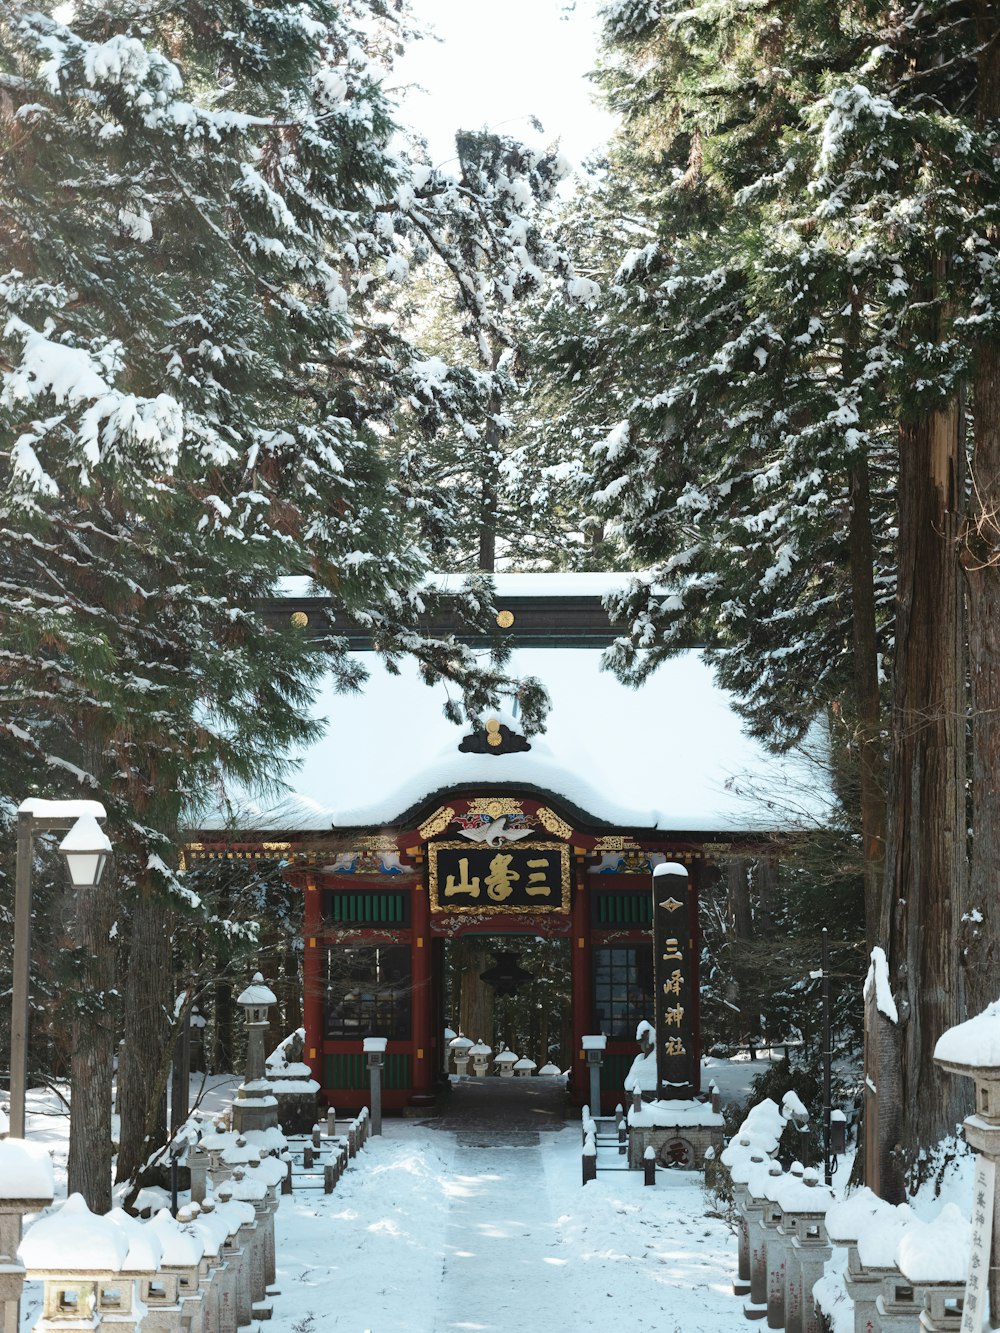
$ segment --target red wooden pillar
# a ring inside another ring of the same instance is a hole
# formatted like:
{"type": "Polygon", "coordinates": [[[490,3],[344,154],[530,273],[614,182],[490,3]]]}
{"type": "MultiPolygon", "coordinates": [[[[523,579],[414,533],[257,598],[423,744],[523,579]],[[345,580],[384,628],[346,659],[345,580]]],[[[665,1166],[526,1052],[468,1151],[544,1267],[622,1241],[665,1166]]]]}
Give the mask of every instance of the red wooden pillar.
{"type": "Polygon", "coordinates": [[[322,951],[319,942],[322,926],[321,896],[314,877],[310,875],[306,881],[304,910],[303,1017],[305,1032],[305,1056],[314,1077],[322,1088],[326,1085],[322,1053],[323,1041],[324,1001],[325,982],[322,951]]]}
{"type": "Polygon", "coordinates": [[[433,1027],[433,1006],[431,1002],[431,952],[429,896],[426,884],[421,883],[414,886],[411,899],[411,916],[412,936],[411,959],[412,1009],[411,1015],[414,1052],[412,1079],[413,1105],[427,1105],[433,1101],[434,1063],[435,1045],[433,1027]]]}
{"type": "MultiPolygon", "coordinates": [[[[591,982],[591,931],[589,898],[585,862],[576,860],[571,915],[571,962],[573,1049],[571,1089],[575,1103],[583,1105],[589,1097],[588,1074],[582,1051],[582,1037],[590,1032],[592,1023],[591,982]]],[[[591,1108],[594,1114],[599,1114],[599,1108],[591,1108]]]]}

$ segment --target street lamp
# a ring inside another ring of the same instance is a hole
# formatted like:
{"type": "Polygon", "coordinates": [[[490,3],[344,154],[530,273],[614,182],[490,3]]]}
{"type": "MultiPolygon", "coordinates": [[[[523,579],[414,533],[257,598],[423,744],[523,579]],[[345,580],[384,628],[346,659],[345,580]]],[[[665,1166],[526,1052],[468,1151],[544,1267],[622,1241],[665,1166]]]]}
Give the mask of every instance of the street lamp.
{"type": "Polygon", "coordinates": [[[96,821],[106,819],[104,807],[99,802],[87,800],[48,800],[32,798],[22,802],[17,811],[17,837],[10,1071],[10,1138],[24,1138],[27,1073],[27,1042],[29,1018],[31,904],[31,875],[34,839],[39,833],[71,830],[62,843],[75,885],[94,886],[98,881],[112,846],[96,821]]]}

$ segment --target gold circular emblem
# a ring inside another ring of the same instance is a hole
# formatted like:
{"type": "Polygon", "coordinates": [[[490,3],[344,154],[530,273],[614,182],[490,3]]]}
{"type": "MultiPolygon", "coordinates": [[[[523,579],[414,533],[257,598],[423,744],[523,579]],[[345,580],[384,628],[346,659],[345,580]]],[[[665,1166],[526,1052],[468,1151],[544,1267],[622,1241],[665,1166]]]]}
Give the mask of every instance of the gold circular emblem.
{"type": "Polygon", "coordinates": [[[290,617],[291,624],[297,627],[304,627],[309,624],[308,616],[304,611],[295,611],[290,617]]]}
{"type": "Polygon", "coordinates": [[[491,718],[485,722],[485,729],[487,733],[492,734],[498,733],[500,729],[500,721],[494,718],[491,718]]]}
{"type": "Polygon", "coordinates": [[[495,748],[499,746],[503,743],[503,739],[499,732],[492,732],[487,735],[487,741],[488,745],[495,748]]]}
{"type": "Polygon", "coordinates": [[[507,803],[501,800],[487,802],[485,809],[488,815],[495,819],[504,814],[509,813],[507,803]]]}
{"type": "Polygon", "coordinates": [[[496,622],[499,627],[503,629],[510,628],[514,623],[515,618],[513,613],[509,610],[500,610],[496,617],[496,622]]]}

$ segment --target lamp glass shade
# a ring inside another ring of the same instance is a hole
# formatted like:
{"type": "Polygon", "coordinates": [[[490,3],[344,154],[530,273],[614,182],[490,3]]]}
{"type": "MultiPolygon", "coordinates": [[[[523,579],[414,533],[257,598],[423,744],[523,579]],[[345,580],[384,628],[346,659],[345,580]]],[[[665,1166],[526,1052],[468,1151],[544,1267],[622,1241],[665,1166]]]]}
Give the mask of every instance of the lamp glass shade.
{"type": "Polygon", "coordinates": [[[107,860],[107,853],[103,851],[95,852],[64,852],[72,884],[77,888],[94,887],[100,883],[107,860]]]}
{"type": "Polygon", "coordinates": [[[86,814],[80,816],[60,843],[60,850],[66,861],[72,883],[77,888],[93,887],[99,884],[111,850],[111,843],[93,815],[86,814]]]}

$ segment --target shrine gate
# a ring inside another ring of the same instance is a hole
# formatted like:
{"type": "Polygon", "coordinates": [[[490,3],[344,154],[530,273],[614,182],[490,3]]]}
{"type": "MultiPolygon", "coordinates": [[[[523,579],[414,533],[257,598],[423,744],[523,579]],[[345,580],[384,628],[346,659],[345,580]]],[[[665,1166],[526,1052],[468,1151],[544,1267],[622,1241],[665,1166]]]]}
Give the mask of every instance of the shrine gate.
{"type": "MultiPolygon", "coordinates": [[[[744,735],[738,718],[696,649],[664,664],[642,690],[630,690],[600,668],[600,648],[614,636],[600,602],[610,577],[605,575],[497,576],[498,626],[521,637],[510,670],[541,677],[553,701],[547,731],[537,738],[520,735],[516,713],[487,715],[470,735],[448,722],[414,667],[394,676],[375,669],[362,696],[322,693],[316,708],[329,720],[325,738],[305,752],[289,795],[275,805],[246,800],[236,823],[208,822],[191,848],[194,856],[280,856],[286,879],[304,895],[303,959],[306,1056],[328,1102],[347,1112],[367,1103],[368,1081],[361,1039],[374,1034],[388,1038],[382,1095],[384,1108],[403,1112],[429,1106],[445,1074],[443,957],[446,941],[470,936],[529,935],[568,941],[572,987],[572,1049],[559,1052],[577,1101],[589,1100],[582,1036],[602,1032],[608,1039],[602,1075],[604,1109],[623,1099],[622,1081],[636,1055],[636,1024],[653,1018],[651,871],[665,860],[685,865],[691,886],[677,920],[676,937],[690,963],[689,994],[697,998],[698,890],[719,860],[753,853],[775,829],[774,805],[753,794],[761,782],[802,787],[785,757],[772,757],[744,735]]],[[[273,613],[301,625],[316,615],[319,602],[294,589],[273,613]]],[[[677,1043],[698,1048],[697,1014],[691,1013],[677,1043]]]]}

